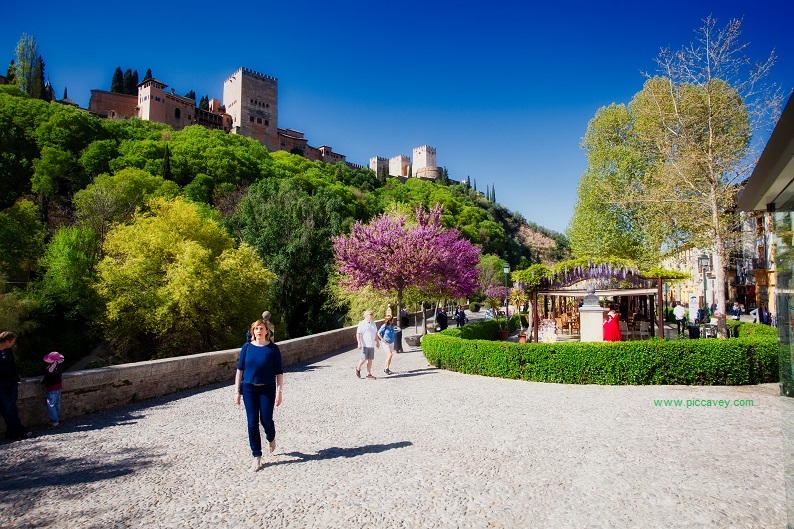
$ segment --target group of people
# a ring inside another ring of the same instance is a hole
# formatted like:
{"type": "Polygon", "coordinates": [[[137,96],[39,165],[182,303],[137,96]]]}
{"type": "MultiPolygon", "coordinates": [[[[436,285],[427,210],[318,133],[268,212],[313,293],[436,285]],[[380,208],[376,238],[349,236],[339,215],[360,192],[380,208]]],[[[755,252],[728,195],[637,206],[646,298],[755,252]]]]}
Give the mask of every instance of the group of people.
{"type": "MultiPolygon", "coordinates": [[[[32,432],[20,420],[18,408],[18,389],[21,378],[17,373],[14,353],[12,348],[16,345],[17,335],[9,331],[0,332],[0,412],[6,424],[6,437],[10,440],[18,440],[32,437],[32,432]]],[[[51,352],[43,357],[43,361],[46,365],[41,382],[46,394],[45,402],[50,420],[49,428],[57,428],[60,424],[60,418],[62,379],[64,356],[57,352],[51,352]]]]}

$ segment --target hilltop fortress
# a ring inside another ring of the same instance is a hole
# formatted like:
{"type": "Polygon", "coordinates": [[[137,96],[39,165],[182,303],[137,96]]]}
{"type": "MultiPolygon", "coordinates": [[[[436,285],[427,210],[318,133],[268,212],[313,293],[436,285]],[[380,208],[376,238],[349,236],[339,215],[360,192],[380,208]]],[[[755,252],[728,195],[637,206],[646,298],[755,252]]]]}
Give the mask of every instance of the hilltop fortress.
{"type": "Polygon", "coordinates": [[[436,148],[425,145],[413,149],[413,164],[410,157],[403,155],[399,155],[389,159],[380,157],[371,157],[369,165],[370,169],[374,171],[378,177],[384,177],[388,176],[399,177],[412,177],[430,179],[437,179],[441,177],[442,169],[436,165],[436,148]]]}
{"type": "MultiPolygon", "coordinates": [[[[271,151],[280,150],[300,153],[309,160],[330,163],[342,162],[354,169],[359,169],[363,166],[348,162],[345,156],[334,152],[330,146],[313,147],[299,130],[278,128],[278,79],[247,68],[241,67],[225,80],[223,86],[223,103],[215,98],[210,99],[207,111],[197,107],[195,99],[177,95],[172,87],[168,92],[168,85],[153,77],[139,83],[137,96],[110,92],[97,89],[91,91],[89,110],[98,115],[112,119],[133,117],[168,124],[176,130],[195,124],[229,133],[245,135],[259,141],[271,151]]],[[[425,145],[413,149],[413,164],[409,156],[399,155],[389,159],[378,157],[371,157],[369,167],[381,178],[388,176],[405,178],[409,177],[436,179],[441,178],[442,170],[436,164],[436,148],[425,145]]]]}

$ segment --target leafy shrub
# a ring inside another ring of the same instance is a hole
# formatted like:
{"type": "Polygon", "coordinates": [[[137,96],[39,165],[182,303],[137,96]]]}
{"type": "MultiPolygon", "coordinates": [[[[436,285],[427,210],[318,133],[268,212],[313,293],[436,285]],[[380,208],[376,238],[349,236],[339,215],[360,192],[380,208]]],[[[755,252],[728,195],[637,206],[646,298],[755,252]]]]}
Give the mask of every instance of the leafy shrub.
{"type": "Polygon", "coordinates": [[[457,329],[426,337],[422,342],[422,348],[428,361],[437,367],[465,373],[533,381],[574,384],[641,385],[681,384],[688,385],[741,385],[779,381],[777,341],[770,337],[768,331],[739,324],[739,338],[665,341],[658,339],[640,341],[605,343],[540,343],[522,344],[492,341],[499,326],[493,320],[457,329]]]}
{"type": "Polygon", "coordinates": [[[479,312],[481,308],[481,304],[478,302],[472,302],[469,307],[472,312],[479,312]]]}

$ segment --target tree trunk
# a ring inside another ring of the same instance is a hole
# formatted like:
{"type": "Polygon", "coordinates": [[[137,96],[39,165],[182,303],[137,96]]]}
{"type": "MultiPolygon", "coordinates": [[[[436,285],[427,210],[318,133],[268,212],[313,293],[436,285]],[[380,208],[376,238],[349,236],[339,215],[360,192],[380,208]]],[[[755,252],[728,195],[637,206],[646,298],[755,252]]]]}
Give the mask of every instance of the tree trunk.
{"type": "MultiPolygon", "coordinates": [[[[718,313],[717,324],[718,326],[717,331],[719,338],[727,338],[728,334],[726,322],[726,313],[725,272],[724,267],[726,262],[725,255],[726,251],[725,247],[725,243],[720,231],[720,211],[718,202],[716,198],[716,190],[712,190],[711,203],[712,225],[715,233],[713,249],[713,263],[715,278],[714,293],[718,313]]],[[[704,304],[708,304],[708,300],[704,300],[704,304]]]]}

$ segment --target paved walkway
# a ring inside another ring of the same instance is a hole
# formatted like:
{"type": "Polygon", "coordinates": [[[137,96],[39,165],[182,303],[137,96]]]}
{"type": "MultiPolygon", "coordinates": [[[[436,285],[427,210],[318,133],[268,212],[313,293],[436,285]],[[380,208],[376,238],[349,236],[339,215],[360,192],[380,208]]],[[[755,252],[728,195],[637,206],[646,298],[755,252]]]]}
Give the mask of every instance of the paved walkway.
{"type": "MultiPolygon", "coordinates": [[[[233,404],[231,383],[154,400],[67,422],[62,429],[21,442],[0,445],[0,527],[133,528],[168,527],[467,528],[614,528],[785,527],[785,508],[780,401],[775,384],[745,387],[640,387],[568,386],[486,378],[435,370],[417,349],[395,356],[393,376],[371,381],[354,378],[355,350],[293,368],[286,374],[285,403],[276,411],[278,449],[261,472],[250,473],[244,411],[233,404]],[[753,399],[752,407],[667,407],[653,405],[656,399],[753,399]]],[[[382,375],[382,353],[378,353],[378,368],[382,375]]]]}

